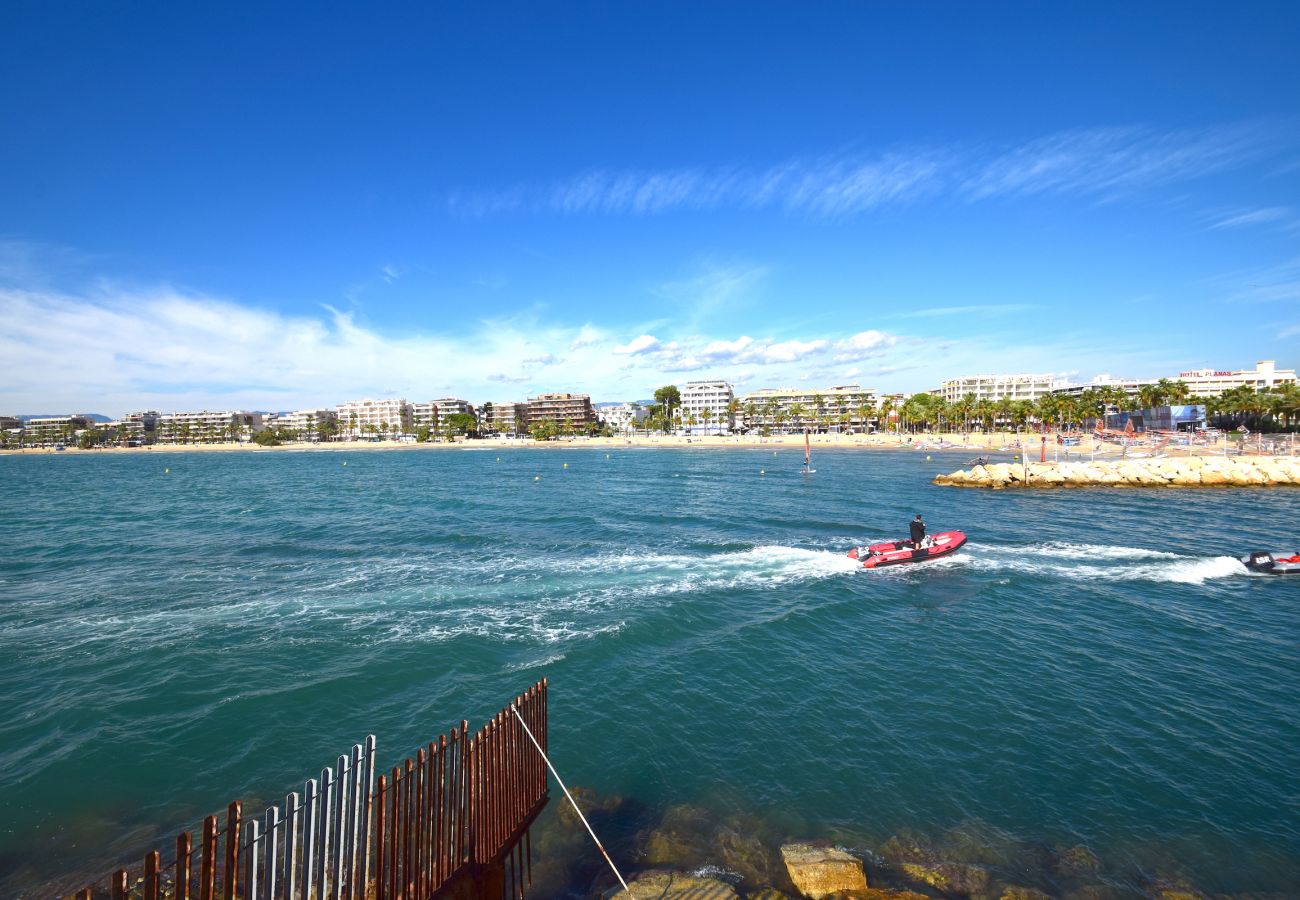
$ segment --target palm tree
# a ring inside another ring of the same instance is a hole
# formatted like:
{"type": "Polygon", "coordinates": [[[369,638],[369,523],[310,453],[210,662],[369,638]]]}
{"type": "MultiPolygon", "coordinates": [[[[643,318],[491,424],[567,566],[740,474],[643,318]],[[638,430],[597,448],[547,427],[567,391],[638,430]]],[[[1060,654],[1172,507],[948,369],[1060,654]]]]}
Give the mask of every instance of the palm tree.
{"type": "Polygon", "coordinates": [[[709,424],[713,417],[712,411],[708,408],[704,408],[700,413],[700,418],[702,419],[706,433],[708,432],[709,424]]]}
{"type": "Polygon", "coordinates": [[[806,409],[802,403],[795,402],[790,408],[789,413],[793,426],[798,429],[802,429],[806,424],[805,420],[807,415],[806,409]]]}
{"type": "Polygon", "coordinates": [[[745,402],[743,416],[743,423],[746,429],[754,427],[757,423],[758,408],[756,403],[752,400],[745,402]]]}
{"type": "Polygon", "coordinates": [[[880,403],[879,410],[879,420],[884,422],[887,431],[890,426],[890,415],[894,412],[895,404],[892,397],[887,397],[880,403]]]}

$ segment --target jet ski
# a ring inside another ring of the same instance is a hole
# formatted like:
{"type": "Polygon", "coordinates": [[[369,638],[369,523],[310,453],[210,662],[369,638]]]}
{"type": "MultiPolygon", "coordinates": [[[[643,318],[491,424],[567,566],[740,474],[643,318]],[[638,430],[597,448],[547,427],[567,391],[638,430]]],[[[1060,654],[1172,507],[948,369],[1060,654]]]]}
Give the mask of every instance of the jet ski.
{"type": "Polygon", "coordinates": [[[1292,553],[1281,551],[1274,552],[1262,551],[1256,551],[1245,557],[1241,557],[1241,562],[1249,569],[1256,572],[1277,575],[1300,575],[1300,549],[1292,553]]]}
{"type": "Polygon", "coordinates": [[[959,549],[968,539],[962,531],[939,532],[922,540],[922,546],[918,548],[909,540],[894,541],[853,548],[848,551],[848,556],[859,561],[866,569],[889,565],[923,562],[949,555],[959,549]]]}

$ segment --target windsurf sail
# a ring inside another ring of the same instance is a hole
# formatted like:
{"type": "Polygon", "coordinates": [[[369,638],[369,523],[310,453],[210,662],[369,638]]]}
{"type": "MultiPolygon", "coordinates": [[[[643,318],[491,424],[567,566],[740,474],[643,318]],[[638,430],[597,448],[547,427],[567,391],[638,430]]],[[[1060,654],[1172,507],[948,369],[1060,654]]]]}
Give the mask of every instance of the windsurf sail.
{"type": "Polygon", "coordinates": [[[805,468],[810,467],[810,433],[808,429],[805,429],[805,457],[804,464],[805,468]]]}

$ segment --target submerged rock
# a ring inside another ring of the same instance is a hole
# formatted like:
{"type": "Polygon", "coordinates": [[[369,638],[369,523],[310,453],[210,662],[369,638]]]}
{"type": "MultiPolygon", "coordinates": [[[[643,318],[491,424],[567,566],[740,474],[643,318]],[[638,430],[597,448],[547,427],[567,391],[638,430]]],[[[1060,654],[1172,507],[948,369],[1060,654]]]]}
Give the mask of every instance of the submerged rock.
{"type": "Polygon", "coordinates": [[[1068,878],[1077,878],[1093,876],[1100,872],[1102,867],[1099,857],[1089,848],[1083,845],[1077,845],[1070,847],[1059,846],[1055,848],[1053,860],[1053,869],[1058,875],[1068,878]]]}
{"type": "Polygon", "coordinates": [[[950,862],[939,863],[903,863],[900,868],[907,877],[948,893],[969,895],[982,893],[988,888],[991,879],[988,870],[981,866],[971,864],[950,862]]]}
{"type": "Polygon", "coordinates": [[[734,888],[726,882],[712,878],[699,876],[684,872],[669,871],[665,872],[649,872],[629,882],[629,890],[618,889],[605,895],[606,900],[638,900],[684,898],[692,900],[735,900],[738,896],[734,888]]]}
{"type": "Polygon", "coordinates": [[[644,861],[651,866],[670,866],[678,868],[693,868],[709,860],[712,842],[713,822],[706,810],[683,804],[669,807],[665,812],[658,826],[641,834],[640,839],[644,861]]]}
{"type": "Polygon", "coordinates": [[[792,883],[801,894],[814,900],[819,900],[837,893],[868,889],[868,885],[862,861],[846,851],[827,845],[802,842],[782,844],[781,855],[792,883]]]}

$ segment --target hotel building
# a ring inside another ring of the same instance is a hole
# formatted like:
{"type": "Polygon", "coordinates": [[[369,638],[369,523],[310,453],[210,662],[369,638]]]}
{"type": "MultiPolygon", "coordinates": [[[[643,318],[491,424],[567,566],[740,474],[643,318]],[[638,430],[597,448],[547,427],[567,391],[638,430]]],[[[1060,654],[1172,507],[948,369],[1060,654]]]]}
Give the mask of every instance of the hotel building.
{"type": "Polygon", "coordinates": [[[502,434],[526,434],[528,429],[528,404],[520,402],[484,403],[481,409],[481,426],[491,431],[502,434]]]}
{"type": "Polygon", "coordinates": [[[620,434],[628,434],[638,429],[642,423],[648,419],[649,415],[648,410],[636,403],[627,402],[619,404],[612,404],[600,407],[597,412],[601,421],[614,432],[620,434]]]}
{"type": "Polygon", "coordinates": [[[794,430],[827,428],[837,430],[844,426],[844,417],[847,413],[849,428],[864,429],[874,422],[877,403],[876,389],[865,389],[855,383],[819,389],[764,389],[752,392],[740,398],[740,410],[746,429],[767,427],[794,430]]]}
{"type": "Polygon", "coordinates": [[[390,433],[411,431],[413,426],[411,404],[403,399],[366,400],[356,401],[340,404],[337,411],[340,426],[351,438],[373,433],[390,433]]]}
{"type": "Polygon", "coordinates": [[[157,430],[158,440],[164,442],[213,442],[235,439],[247,440],[252,433],[263,429],[265,425],[262,413],[239,411],[202,411],[161,414],[157,419],[157,430]]]}
{"type": "Polygon", "coordinates": [[[546,393],[527,400],[528,413],[527,420],[529,431],[543,421],[547,420],[579,430],[588,430],[598,422],[589,395],[585,394],[559,393],[546,393]]]}
{"type": "Polygon", "coordinates": [[[1067,383],[1055,389],[1053,393],[1071,396],[1077,396],[1082,394],[1086,391],[1107,388],[1119,388],[1123,390],[1130,396],[1136,396],[1143,387],[1155,384],[1157,379],[1144,379],[1114,378],[1108,374],[1102,374],[1094,377],[1087,384],[1071,384],[1067,383]]]}
{"type": "Polygon", "coordinates": [[[1177,378],[1187,384],[1190,396],[1213,396],[1232,389],[1245,386],[1257,391],[1272,389],[1284,384],[1297,384],[1296,370],[1290,369],[1278,369],[1274,360],[1257,361],[1254,370],[1221,370],[1201,369],[1182,372],[1177,378]]]}
{"type": "Polygon", "coordinates": [[[79,415],[36,417],[27,420],[23,427],[24,439],[31,442],[46,444],[53,444],[65,439],[69,439],[79,432],[91,426],[91,422],[87,417],[79,415]]]}
{"type": "Polygon", "coordinates": [[[944,380],[937,392],[946,403],[958,401],[969,395],[974,395],[975,401],[1009,399],[1032,401],[1065,385],[1063,381],[1050,374],[985,374],[968,376],[944,380]]]}
{"type": "Polygon", "coordinates": [[[679,387],[681,426],[685,434],[729,434],[733,426],[733,417],[730,406],[734,398],[733,386],[723,380],[688,382],[679,387]]]}

